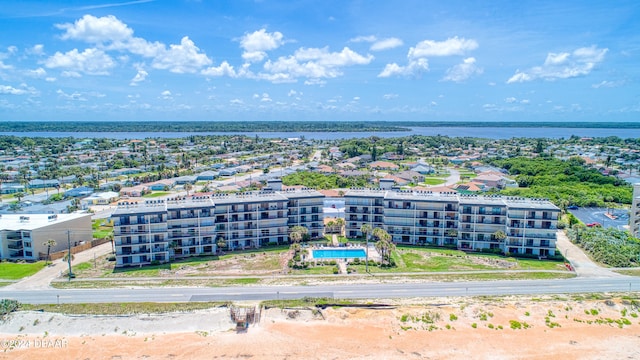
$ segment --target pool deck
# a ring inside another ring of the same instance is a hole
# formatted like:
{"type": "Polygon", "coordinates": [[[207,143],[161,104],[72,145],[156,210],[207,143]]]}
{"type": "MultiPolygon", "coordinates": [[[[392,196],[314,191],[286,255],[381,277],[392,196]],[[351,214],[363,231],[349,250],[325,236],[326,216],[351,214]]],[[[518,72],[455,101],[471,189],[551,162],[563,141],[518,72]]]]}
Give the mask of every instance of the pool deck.
{"type": "Polygon", "coordinates": [[[318,261],[331,260],[345,260],[342,257],[338,258],[313,258],[313,250],[335,250],[339,251],[346,250],[363,250],[368,253],[368,259],[378,261],[380,261],[380,256],[378,252],[373,244],[369,244],[368,251],[366,247],[361,245],[350,245],[344,246],[312,246],[307,249],[307,259],[310,261],[314,260],[318,261]]]}

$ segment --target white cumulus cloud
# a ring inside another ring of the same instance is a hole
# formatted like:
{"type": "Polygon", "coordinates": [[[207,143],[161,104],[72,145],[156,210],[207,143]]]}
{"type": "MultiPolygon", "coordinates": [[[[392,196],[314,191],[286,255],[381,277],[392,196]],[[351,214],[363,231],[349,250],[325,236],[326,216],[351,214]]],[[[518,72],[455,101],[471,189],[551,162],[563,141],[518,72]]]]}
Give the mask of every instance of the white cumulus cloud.
{"type": "Polygon", "coordinates": [[[283,38],[283,34],[279,32],[267,33],[265,28],[249,34],[245,34],[240,40],[240,45],[244,50],[242,57],[245,61],[252,62],[258,62],[263,60],[266,56],[266,52],[272,50],[276,49],[284,43],[283,38]]]}
{"type": "Polygon", "coordinates": [[[17,95],[24,95],[29,93],[26,89],[22,89],[13,87],[8,85],[0,85],[0,94],[17,95]]]}
{"type": "Polygon", "coordinates": [[[129,39],[133,34],[133,30],[114,16],[110,15],[100,18],[90,15],[86,15],[73,23],[57,24],[56,27],[65,31],[61,36],[62,39],[82,40],[91,43],[102,43],[123,41],[129,39]]]}
{"type": "Polygon", "coordinates": [[[387,64],[380,74],[377,76],[384,78],[392,76],[414,76],[429,70],[428,60],[425,58],[410,61],[407,66],[401,66],[395,63],[387,64]]]}
{"type": "Polygon", "coordinates": [[[235,71],[233,66],[231,66],[227,61],[223,61],[218,67],[213,66],[202,70],[201,73],[208,76],[217,76],[215,77],[223,76],[236,77],[237,75],[235,71]]]}
{"type": "Polygon", "coordinates": [[[47,73],[46,72],[42,67],[41,67],[34,70],[28,70],[26,74],[31,77],[37,78],[41,78],[45,77],[47,73]]]}
{"type": "Polygon", "coordinates": [[[62,68],[77,74],[82,73],[93,75],[105,75],[109,74],[109,70],[116,65],[112,58],[101,50],[93,48],[89,48],[80,53],[77,49],[74,49],[65,53],[57,52],[52,56],[47,59],[44,63],[47,68],[62,68]]]}
{"type": "Polygon", "coordinates": [[[371,45],[370,50],[373,51],[381,51],[390,49],[398,47],[403,45],[403,41],[401,39],[395,38],[386,38],[388,39],[384,39],[377,41],[376,41],[371,45]]]}
{"type": "Polygon", "coordinates": [[[440,56],[463,55],[467,52],[478,48],[478,43],[472,39],[459,38],[457,37],[450,38],[444,41],[426,40],[420,42],[414,47],[410,48],[408,56],[410,59],[415,58],[419,58],[440,56]]]}
{"type": "Polygon", "coordinates": [[[328,47],[322,48],[299,48],[293,55],[286,57],[281,57],[274,61],[268,61],[264,64],[264,68],[269,74],[261,74],[261,78],[266,78],[272,81],[277,78],[282,79],[308,78],[311,79],[334,78],[343,74],[341,68],[348,66],[369,64],[373,59],[372,55],[363,56],[346,47],[339,52],[329,52],[328,47]]]}
{"type": "Polygon", "coordinates": [[[148,72],[143,69],[138,69],[137,73],[131,81],[130,84],[130,86],[137,86],[138,84],[139,83],[145,81],[147,76],[148,76],[148,72]]]}
{"type": "Polygon", "coordinates": [[[560,53],[549,53],[542,66],[536,66],[524,71],[517,70],[515,74],[507,80],[507,83],[513,83],[530,81],[538,79],[551,80],[564,79],[588,75],[596,66],[603,61],[608,50],[608,48],[587,47],[579,48],[570,53],[566,52],[560,53]]]}
{"type": "Polygon", "coordinates": [[[171,44],[167,51],[153,59],[152,66],[157,69],[167,69],[172,72],[177,73],[192,73],[202,68],[211,64],[213,62],[204,54],[199,52],[199,48],[195,46],[194,42],[186,36],[182,38],[180,45],[171,44]]]}
{"type": "Polygon", "coordinates": [[[481,74],[484,70],[476,65],[476,58],[470,57],[463,60],[463,63],[455,65],[453,68],[448,69],[443,81],[461,82],[476,74],[481,74]]]}
{"type": "Polygon", "coordinates": [[[152,59],[152,68],[167,70],[176,73],[194,73],[213,62],[186,36],[182,38],[180,44],[172,44],[168,46],[159,42],[151,42],[141,38],[133,36],[133,30],[120,20],[112,15],[97,17],[90,15],[86,15],[73,23],[59,24],[55,26],[65,32],[60,36],[64,40],[78,40],[93,44],[99,49],[105,51],[115,50],[122,51],[127,51],[133,54],[152,59]]]}

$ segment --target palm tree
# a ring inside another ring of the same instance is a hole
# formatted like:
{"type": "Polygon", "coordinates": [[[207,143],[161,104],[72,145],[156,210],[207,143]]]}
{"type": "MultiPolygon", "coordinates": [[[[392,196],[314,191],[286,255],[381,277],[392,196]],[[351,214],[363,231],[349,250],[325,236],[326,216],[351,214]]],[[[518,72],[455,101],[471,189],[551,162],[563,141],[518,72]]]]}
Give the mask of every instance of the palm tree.
{"type": "Polygon", "coordinates": [[[302,240],[303,234],[297,231],[292,231],[289,235],[290,240],[294,243],[298,243],[302,240]]]}
{"type": "Polygon", "coordinates": [[[335,221],[335,223],[339,228],[339,234],[342,235],[343,235],[343,228],[345,224],[345,220],[341,218],[337,218],[335,221]]]}
{"type": "Polygon", "coordinates": [[[106,239],[111,242],[112,246],[112,253],[115,254],[115,247],[113,231],[105,236],[105,240],[106,239]]]}
{"type": "Polygon", "coordinates": [[[367,235],[371,234],[372,230],[372,229],[371,225],[365,223],[365,224],[362,225],[360,229],[361,233],[362,233],[366,240],[368,240],[369,236],[367,235]]]}
{"type": "Polygon", "coordinates": [[[223,237],[218,237],[217,240],[217,244],[216,242],[218,252],[220,253],[224,247],[226,247],[227,244],[223,237]]]}
{"type": "Polygon", "coordinates": [[[175,249],[178,248],[178,242],[174,240],[169,243],[168,248],[169,248],[171,252],[172,258],[175,258],[175,249]]]}
{"type": "Polygon", "coordinates": [[[504,241],[507,237],[506,233],[504,231],[500,230],[499,230],[494,233],[493,234],[493,238],[498,241],[500,242],[504,241]]]}
{"type": "Polygon", "coordinates": [[[374,238],[378,239],[375,244],[375,247],[381,255],[383,265],[385,260],[390,264],[390,257],[391,253],[396,245],[391,242],[392,237],[387,231],[381,228],[375,228],[372,233],[374,238]]]}
{"type": "Polygon", "coordinates": [[[23,192],[21,191],[19,192],[13,194],[15,195],[12,195],[18,199],[18,202],[21,202],[21,199],[27,195],[23,192]]]}
{"type": "Polygon", "coordinates": [[[194,187],[189,183],[188,183],[184,185],[184,189],[186,190],[187,194],[188,197],[189,195],[190,190],[194,187]]]}
{"type": "Polygon", "coordinates": [[[53,239],[49,238],[43,243],[46,247],[47,245],[47,252],[46,263],[47,265],[50,261],[50,251],[51,247],[55,247],[57,244],[57,242],[53,239]]]}
{"type": "Polygon", "coordinates": [[[301,241],[305,238],[308,233],[308,229],[306,227],[302,226],[295,226],[291,228],[290,232],[289,237],[292,241],[297,243],[301,241]]]}

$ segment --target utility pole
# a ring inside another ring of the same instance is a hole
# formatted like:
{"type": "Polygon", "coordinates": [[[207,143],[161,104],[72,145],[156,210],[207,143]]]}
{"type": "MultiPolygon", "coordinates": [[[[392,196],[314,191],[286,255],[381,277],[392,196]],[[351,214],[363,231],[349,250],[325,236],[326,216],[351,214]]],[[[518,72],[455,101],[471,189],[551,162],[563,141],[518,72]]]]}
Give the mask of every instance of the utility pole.
{"type": "Polygon", "coordinates": [[[67,258],[68,264],[68,281],[71,281],[72,274],[71,265],[71,253],[70,234],[70,230],[67,230],[68,246],[68,260],[67,258]]]}

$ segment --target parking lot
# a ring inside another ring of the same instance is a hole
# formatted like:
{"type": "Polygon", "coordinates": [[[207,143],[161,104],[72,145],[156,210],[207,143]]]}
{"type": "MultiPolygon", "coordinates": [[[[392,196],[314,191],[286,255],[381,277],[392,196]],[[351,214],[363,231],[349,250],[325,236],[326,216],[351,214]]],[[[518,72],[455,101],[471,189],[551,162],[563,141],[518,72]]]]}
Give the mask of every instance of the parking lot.
{"type": "Polygon", "coordinates": [[[604,228],[614,227],[624,231],[628,229],[629,214],[628,210],[600,208],[578,208],[580,209],[567,210],[586,224],[595,223],[600,223],[604,228]],[[615,220],[604,215],[609,209],[614,216],[615,220]]]}

